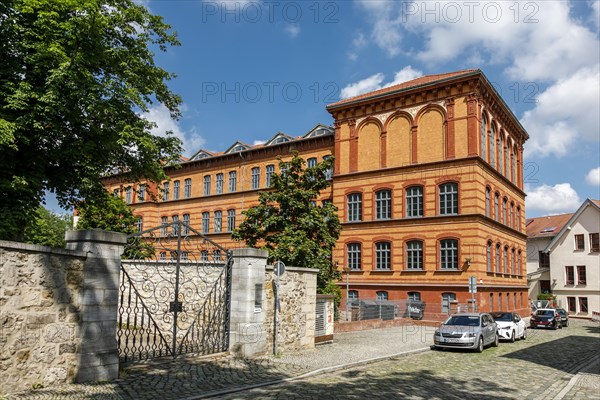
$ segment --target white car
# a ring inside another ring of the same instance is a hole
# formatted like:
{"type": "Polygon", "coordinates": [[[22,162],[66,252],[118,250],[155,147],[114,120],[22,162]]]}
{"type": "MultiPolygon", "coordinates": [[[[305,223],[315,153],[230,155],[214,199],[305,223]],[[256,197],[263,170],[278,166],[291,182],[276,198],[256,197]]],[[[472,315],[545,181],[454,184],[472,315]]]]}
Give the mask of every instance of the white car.
{"type": "Polygon", "coordinates": [[[501,340],[508,340],[513,342],[517,339],[526,339],[527,335],[527,330],[526,325],[522,318],[517,313],[511,312],[494,312],[492,316],[498,327],[498,335],[501,340]]]}

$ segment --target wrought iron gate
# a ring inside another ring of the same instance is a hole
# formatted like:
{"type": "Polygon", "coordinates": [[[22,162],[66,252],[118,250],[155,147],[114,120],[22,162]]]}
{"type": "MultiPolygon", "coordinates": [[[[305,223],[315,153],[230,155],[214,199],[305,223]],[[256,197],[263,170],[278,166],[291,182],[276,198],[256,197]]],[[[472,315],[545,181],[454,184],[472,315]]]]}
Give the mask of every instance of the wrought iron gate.
{"type": "Polygon", "coordinates": [[[119,296],[117,338],[120,362],[124,363],[139,360],[169,356],[174,358],[183,353],[210,354],[229,350],[229,334],[231,278],[232,257],[230,252],[213,242],[185,223],[176,221],[130,236],[121,264],[119,296]]]}

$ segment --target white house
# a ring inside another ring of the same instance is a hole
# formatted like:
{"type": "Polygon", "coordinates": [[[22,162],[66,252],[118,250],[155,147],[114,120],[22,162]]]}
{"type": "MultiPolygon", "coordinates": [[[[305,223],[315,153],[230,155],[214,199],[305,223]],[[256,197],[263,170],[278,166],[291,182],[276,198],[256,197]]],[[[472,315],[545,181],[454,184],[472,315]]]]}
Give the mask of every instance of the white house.
{"type": "Polygon", "coordinates": [[[552,293],[556,295],[558,301],[570,314],[583,317],[592,317],[592,312],[600,312],[600,201],[587,199],[570,218],[552,239],[542,252],[549,255],[549,275],[552,293]]]}

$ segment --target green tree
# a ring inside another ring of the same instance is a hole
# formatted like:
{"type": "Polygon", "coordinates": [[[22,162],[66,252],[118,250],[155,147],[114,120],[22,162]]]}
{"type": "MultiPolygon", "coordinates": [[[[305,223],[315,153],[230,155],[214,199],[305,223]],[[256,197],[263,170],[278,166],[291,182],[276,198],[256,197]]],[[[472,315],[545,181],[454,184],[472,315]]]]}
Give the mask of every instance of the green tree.
{"type": "Polygon", "coordinates": [[[39,205],[35,212],[35,218],[26,226],[24,234],[24,242],[34,244],[61,248],[65,248],[65,232],[72,228],[72,215],[61,215],[50,211],[39,205]]]}
{"type": "Polygon", "coordinates": [[[261,192],[259,196],[259,204],[243,212],[245,219],[231,236],[237,240],[244,240],[249,247],[268,249],[270,261],[281,260],[287,265],[319,269],[317,284],[320,293],[338,293],[337,286],[331,283],[339,279],[339,273],[331,264],[331,252],[339,237],[341,227],[337,214],[337,209],[330,201],[318,206],[315,202],[321,191],[330,186],[330,181],[326,179],[326,171],[333,167],[333,156],[313,167],[305,168],[305,162],[296,152],[288,163],[279,159],[280,173],[271,175],[271,190],[261,192]]]}
{"type": "Polygon", "coordinates": [[[142,179],[153,181],[165,179],[164,164],[174,162],[181,149],[181,141],[170,134],[160,136],[150,133],[156,125],[142,116],[153,104],[161,104],[168,109],[172,118],[179,119],[181,98],[170,91],[166,84],[174,76],[154,64],[154,50],[165,51],[168,45],[179,45],[176,35],[161,17],[150,14],[147,9],[131,0],[3,0],[0,4],[0,154],[0,239],[21,240],[24,229],[47,190],[54,192],[62,208],[70,208],[86,197],[89,201],[103,192],[99,176],[118,171],[124,173],[123,179],[132,182],[142,179]]]}

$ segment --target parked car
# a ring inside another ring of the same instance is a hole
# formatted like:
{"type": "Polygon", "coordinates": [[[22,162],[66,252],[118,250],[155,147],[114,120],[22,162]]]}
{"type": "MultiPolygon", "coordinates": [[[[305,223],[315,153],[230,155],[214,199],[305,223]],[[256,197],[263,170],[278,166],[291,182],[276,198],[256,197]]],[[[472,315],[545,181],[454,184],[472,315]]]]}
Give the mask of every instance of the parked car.
{"type": "Polygon", "coordinates": [[[536,312],[532,314],[530,321],[530,327],[533,328],[541,327],[555,329],[562,328],[561,318],[560,315],[556,309],[546,308],[539,308],[536,312]]]}
{"type": "Polygon", "coordinates": [[[499,340],[497,330],[497,325],[489,313],[458,313],[449,317],[434,333],[434,349],[453,348],[458,348],[473,349],[482,352],[485,346],[489,345],[498,346],[499,340]]]}
{"type": "Polygon", "coordinates": [[[569,325],[569,320],[568,313],[562,308],[557,308],[556,310],[560,316],[561,320],[561,323],[562,327],[568,327],[569,325]]]}
{"type": "Polygon", "coordinates": [[[498,326],[498,334],[500,339],[507,340],[513,342],[517,339],[526,339],[527,335],[526,325],[524,321],[517,313],[511,312],[496,312],[491,314],[498,326]]]}

